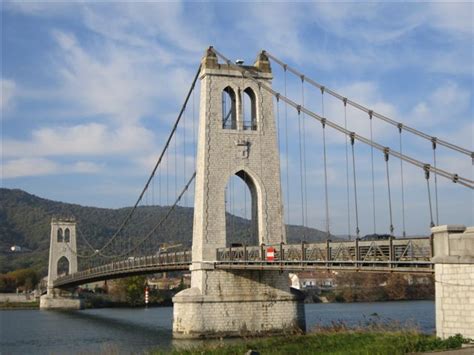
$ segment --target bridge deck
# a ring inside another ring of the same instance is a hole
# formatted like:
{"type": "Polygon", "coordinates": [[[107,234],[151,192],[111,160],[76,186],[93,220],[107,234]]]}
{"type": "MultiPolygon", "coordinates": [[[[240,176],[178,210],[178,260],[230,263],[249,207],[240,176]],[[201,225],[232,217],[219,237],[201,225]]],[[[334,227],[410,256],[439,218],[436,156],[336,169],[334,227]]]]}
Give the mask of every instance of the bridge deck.
{"type": "MultiPolygon", "coordinates": [[[[216,249],[215,267],[219,269],[276,270],[298,271],[309,270],[320,270],[376,272],[432,273],[433,269],[431,261],[432,251],[432,242],[430,238],[413,238],[409,239],[395,239],[376,241],[344,241],[313,243],[267,245],[246,247],[248,246],[216,249]],[[271,247],[275,258],[270,261],[268,253],[271,247]]],[[[65,288],[72,287],[87,283],[136,275],[172,271],[188,271],[192,261],[190,251],[183,252],[170,252],[150,256],[134,257],[81,271],[58,278],[54,283],[54,287],[65,288]]]]}

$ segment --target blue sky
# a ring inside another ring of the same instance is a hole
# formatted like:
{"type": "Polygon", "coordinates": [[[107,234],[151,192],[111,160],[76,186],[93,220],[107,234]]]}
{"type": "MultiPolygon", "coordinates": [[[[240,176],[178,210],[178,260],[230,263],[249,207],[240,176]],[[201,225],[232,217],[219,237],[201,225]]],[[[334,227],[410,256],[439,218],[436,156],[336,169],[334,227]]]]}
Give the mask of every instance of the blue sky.
{"type": "MultiPolygon", "coordinates": [[[[473,122],[474,24],[472,3],[255,3],[166,3],[144,2],[137,3],[89,2],[2,2],[2,187],[22,189],[46,198],[100,207],[121,207],[133,204],[150,172],[183,100],[205,48],[211,44],[232,59],[242,58],[250,64],[261,49],[267,50],[321,83],[377,111],[421,130],[473,150],[473,122]]],[[[347,231],[344,138],[333,132],[328,137],[331,230],[341,234],[347,231]]],[[[308,158],[307,163],[309,226],[324,227],[320,125],[308,120],[306,130],[308,158]]],[[[440,223],[474,224],[473,193],[447,181],[439,180],[440,223]]],[[[426,233],[428,222],[426,192],[422,172],[406,166],[407,233],[426,233]]],[[[368,150],[360,146],[358,164],[362,232],[371,232],[371,202],[368,150]]],[[[289,150],[290,202],[290,223],[300,223],[299,154],[295,143],[289,150]]],[[[384,165],[379,155],[376,167],[378,232],[386,231],[388,224],[384,165]]],[[[439,148],[439,166],[473,179],[473,169],[469,158],[439,148]]],[[[391,161],[395,232],[401,232],[399,161],[391,161]]],[[[429,163],[432,152],[429,143],[406,136],[407,153],[429,163]]],[[[397,131],[392,127],[374,121],[374,138],[398,149],[397,131]]],[[[367,116],[348,109],[349,128],[368,137],[367,116]]],[[[325,97],[325,115],[336,122],[343,123],[343,109],[338,102],[325,97]]],[[[192,142],[184,146],[179,138],[177,145],[188,173],[193,169],[192,142]]],[[[305,95],[308,107],[321,114],[320,93],[306,86],[305,95]]],[[[288,93],[295,101],[300,99],[300,81],[288,76],[288,93]]],[[[289,135],[297,140],[297,116],[289,109],[289,135]]],[[[274,87],[283,91],[283,72],[274,64],[274,87]]],[[[285,190],[286,165],[285,147],[281,141],[283,186],[285,190]]],[[[187,133],[190,138],[193,115],[191,106],[187,111],[187,133]]],[[[157,188],[148,201],[164,203],[157,188]]]]}

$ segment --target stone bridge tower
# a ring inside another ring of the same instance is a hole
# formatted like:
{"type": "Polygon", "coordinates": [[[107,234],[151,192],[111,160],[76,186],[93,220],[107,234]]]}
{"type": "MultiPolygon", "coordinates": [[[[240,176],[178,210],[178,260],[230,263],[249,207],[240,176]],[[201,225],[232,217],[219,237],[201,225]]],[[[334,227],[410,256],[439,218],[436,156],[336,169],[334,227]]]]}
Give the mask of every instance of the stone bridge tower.
{"type": "Polygon", "coordinates": [[[41,297],[40,302],[40,308],[44,309],[55,308],[72,308],[74,309],[81,308],[81,304],[79,300],[59,296],[53,286],[54,281],[63,274],[70,274],[78,271],[76,233],[76,221],[72,218],[52,218],[51,223],[50,246],[47,285],[47,294],[41,297]]]}
{"type": "Polygon", "coordinates": [[[210,47],[202,60],[201,74],[200,115],[194,216],[191,288],[181,292],[174,297],[174,311],[173,332],[175,337],[214,337],[238,335],[278,333],[305,327],[303,307],[290,291],[288,273],[275,271],[227,271],[215,269],[216,249],[226,247],[225,189],[230,178],[235,175],[241,178],[249,188],[251,197],[253,228],[260,243],[271,244],[286,242],[281,197],[279,152],[277,142],[277,134],[273,111],[273,97],[260,87],[259,83],[271,86],[272,75],[269,60],[262,51],[253,66],[241,66],[257,80],[246,78],[238,68],[225,64],[219,64],[215,54],[210,47]],[[251,107],[244,107],[244,95],[249,103],[251,107]]]}

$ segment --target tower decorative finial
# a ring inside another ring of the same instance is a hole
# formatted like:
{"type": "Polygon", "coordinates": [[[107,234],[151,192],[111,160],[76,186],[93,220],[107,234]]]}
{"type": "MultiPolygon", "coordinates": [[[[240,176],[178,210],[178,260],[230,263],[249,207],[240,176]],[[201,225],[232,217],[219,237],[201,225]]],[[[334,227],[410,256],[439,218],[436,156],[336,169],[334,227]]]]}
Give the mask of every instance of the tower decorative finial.
{"type": "Polygon", "coordinates": [[[213,46],[209,46],[206,50],[201,62],[203,68],[218,68],[218,59],[213,49],[213,46]]]}
{"type": "Polygon", "coordinates": [[[271,73],[271,67],[269,59],[264,49],[257,55],[257,58],[254,65],[259,71],[267,73],[271,73]]]}

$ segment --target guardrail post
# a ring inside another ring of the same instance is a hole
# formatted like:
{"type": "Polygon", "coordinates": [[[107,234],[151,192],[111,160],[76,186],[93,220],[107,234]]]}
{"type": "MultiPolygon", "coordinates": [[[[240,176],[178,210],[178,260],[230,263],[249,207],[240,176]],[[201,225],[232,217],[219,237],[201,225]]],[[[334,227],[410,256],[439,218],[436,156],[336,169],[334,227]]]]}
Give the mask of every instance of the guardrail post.
{"type": "Polygon", "coordinates": [[[230,246],[229,249],[229,261],[232,261],[233,260],[232,251],[232,246],[230,246]]]}
{"type": "Polygon", "coordinates": [[[261,261],[265,261],[265,253],[264,249],[265,245],[263,242],[260,246],[261,261]]]}
{"type": "Polygon", "coordinates": [[[248,261],[248,255],[247,246],[245,243],[243,247],[244,249],[244,261],[248,261]]]}
{"type": "Polygon", "coordinates": [[[284,252],[284,247],[283,249],[284,242],[280,242],[280,260],[284,261],[283,260],[285,259],[284,252]]]}

